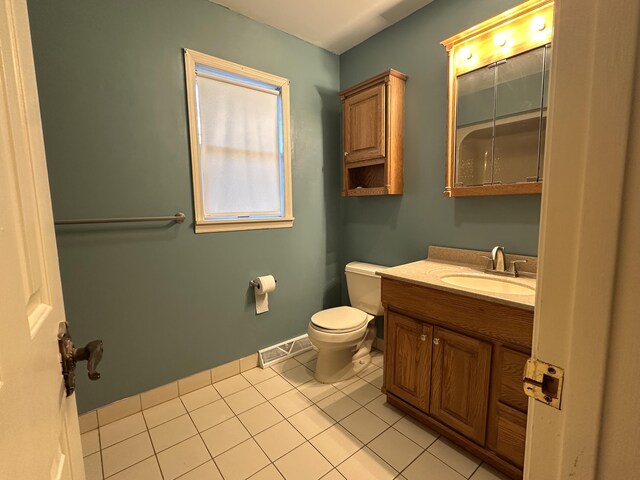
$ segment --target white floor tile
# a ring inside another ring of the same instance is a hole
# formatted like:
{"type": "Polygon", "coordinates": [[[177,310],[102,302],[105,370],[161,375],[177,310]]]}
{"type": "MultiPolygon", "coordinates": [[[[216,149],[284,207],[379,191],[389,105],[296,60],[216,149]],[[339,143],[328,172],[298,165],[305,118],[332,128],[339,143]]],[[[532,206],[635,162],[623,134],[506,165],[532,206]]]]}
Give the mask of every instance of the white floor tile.
{"type": "Polygon", "coordinates": [[[362,378],[369,383],[378,389],[379,392],[382,387],[383,383],[383,373],[382,369],[378,368],[373,372],[363,377],[362,378]]]}
{"type": "Polygon", "coordinates": [[[266,467],[255,474],[248,479],[250,480],[283,480],[284,478],[278,471],[272,463],[266,467]]]}
{"type": "Polygon", "coordinates": [[[276,371],[269,367],[265,368],[256,367],[252,369],[242,372],[242,376],[249,381],[253,385],[260,383],[273,377],[278,375],[276,371]]]}
{"type": "Polygon", "coordinates": [[[462,480],[466,477],[464,477],[441,461],[426,451],[421,456],[410,465],[407,469],[403,471],[403,476],[408,480],[462,480]]]}
{"type": "Polygon", "coordinates": [[[394,479],[398,474],[392,467],[385,462],[373,452],[366,447],[364,447],[337,467],[341,474],[348,480],[360,480],[365,479],[388,480],[394,479]]]}
{"type": "Polygon", "coordinates": [[[239,419],[245,427],[252,435],[256,435],[261,432],[285,419],[270,403],[266,402],[238,415],[239,419]]]}
{"type": "Polygon", "coordinates": [[[172,480],[190,471],[211,459],[211,458],[200,436],[195,436],[159,453],[157,457],[165,480],[172,480]]]}
{"type": "Polygon", "coordinates": [[[361,408],[360,404],[339,390],[337,392],[328,397],[316,403],[321,409],[331,416],[334,420],[339,421],[361,408]]]}
{"type": "Polygon", "coordinates": [[[225,400],[234,413],[237,415],[265,402],[266,400],[253,386],[240,391],[225,398],[225,400]]]}
{"type": "Polygon", "coordinates": [[[108,447],[128,438],[132,437],[147,430],[147,426],[143,417],[142,413],[138,413],[110,423],[103,427],[100,427],[100,439],[102,448],[108,447]]]}
{"type": "Polygon", "coordinates": [[[155,451],[159,452],[179,443],[197,434],[198,433],[189,415],[184,415],[149,430],[151,438],[155,451]]]}
{"type": "Polygon", "coordinates": [[[257,444],[253,439],[249,439],[244,442],[224,453],[216,457],[214,460],[225,480],[243,480],[256,473],[269,464],[269,460],[257,444]]]}
{"type": "Polygon", "coordinates": [[[101,455],[100,453],[97,453],[84,457],[84,463],[86,480],[102,480],[103,478],[101,455]]]}
{"type": "Polygon", "coordinates": [[[255,440],[270,459],[274,461],[281,457],[300,445],[305,442],[305,438],[287,421],[282,421],[255,436],[255,440]]]}
{"type": "Polygon", "coordinates": [[[483,463],[476,471],[471,477],[471,480],[509,480],[509,478],[503,474],[494,469],[488,465],[483,463]]]}
{"type": "Polygon", "coordinates": [[[191,412],[190,415],[197,429],[201,432],[210,428],[234,416],[232,411],[223,399],[221,399],[191,412]]]}
{"type": "Polygon", "coordinates": [[[336,424],[310,440],[310,442],[333,466],[337,466],[361,448],[363,444],[340,425],[336,424]]]}
{"type": "Polygon", "coordinates": [[[436,441],[439,436],[438,434],[427,427],[419,423],[410,417],[406,416],[394,424],[393,427],[397,430],[422,447],[427,448],[436,441]]]}
{"type": "Polygon", "coordinates": [[[214,458],[250,438],[250,434],[238,419],[237,417],[233,417],[201,433],[201,435],[210,453],[214,458]]]}
{"type": "Polygon", "coordinates": [[[153,448],[147,431],[102,450],[103,468],[105,477],[108,477],[154,455],[153,448]]]}
{"type": "Polygon", "coordinates": [[[358,377],[363,378],[370,374],[380,370],[380,367],[370,363],[369,365],[368,365],[361,371],[357,374],[358,377]]]}
{"type": "Polygon", "coordinates": [[[156,457],[154,456],[132,466],[113,476],[109,477],[109,480],[163,480],[163,478],[156,457]]]}
{"type": "Polygon", "coordinates": [[[342,392],[348,395],[363,406],[378,397],[380,394],[380,390],[369,383],[359,378],[357,381],[343,388],[342,387],[342,392]]]}
{"type": "Polygon", "coordinates": [[[335,469],[331,471],[320,480],[345,480],[344,478],[337,469],[335,469]]]}
{"type": "Polygon", "coordinates": [[[310,444],[306,442],[275,462],[277,468],[287,480],[318,480],[333,468],[329,462],[310,444]]]}
{"type": "Polygon", "coordinates": [[[313,437],[333,425],[335,421],[320,409],[314,405],[290,417],[288,420],[305,438],[309,439],[313,437]]]}
{"type": "Polygon", "coordinates": [[[81,437],[83,457],[93,454],[100,451],[99,431],[97,429],[81,434],[81,437]]]}
{"type": "Polygon", "coordinates": [[[298,389],[300,392],[312,401],[316,403],[325,398],[339,391],[333,385],[329,384],[324,384],[313,380],[300,386],[298,389]]]}
{"type": "Polygon", "coordinates": [[[179,480],[223,480],[223,479],[212,459],[202,465],[179,477],[179,480]]]}
{"type": "Polygon", "coordinates": [[[479,459],[447,440],[441,437],[427,449],[427,451],[467,478],[477,469],[481,462],[479,459]]]}
{"type": "Polygon", "coordinates": [[[368,447],[399,472],[403,470],[424,451],[424,449],[393,428],[390,428],[377,437],[367,445],[368,447]]]}
{"type": "Polygon", "coordinates": [[[222,398],[211,384],[202,388],[181,396],[181,400],[188,411],[192,411],[222,398]]]}
{"type": "Polygon", "coordinates": [[[333,385],[337,388],[341,390],[355,382],[359,380],[359,377],[358,377],[354,375],[354,376],[346,380],[339,382],[333,383],[333,385]]]}
{"type": "Polygon", "coordinates": [[[238,374],[216,383],[213,385],[222,397],[225,397],[240,391],[247,388],[251,386],[251,385],[242,375],[238,374]]]}
{"type": "Polygon", "coordinates": [[[362,442],[366,444],[380,434],[389,427],[386,423],[381,420],[367,409],[362,408],[340,421],[340,424],[348,430],[352,434],[362,442]]]}
{"type": "Polygon", "coordinates": [[[304,364],[307,368],[314,372],[315,372],[317,364],[317,358],[314,359],[304,364]]]}
{"type": "Polygon", "coordinates": [[[404,414],[399,410],[388,403],[386,395],[381,395],[364,406],[366,408],[384,421],[390,425],[394,425],[399,420],[404,417],[404,414]]]}
{"type": "Polygon", "coordinates": [[[293,385],[297,387],[314,379],[313,372],[303,365],[298,365],[298,366],[289,370],[287,370],[281,374],[283,378],[293,385]]]}
{"type": "Polygon", "coordinates": [[[297,390],[292,390],[284,394],[270,400],[270,403],[286,418],[287,418],[311,406],[313,403],[309,400],[297,390]]]}
{"type": "Polygon", "coordinates": [[[143,413],[148,428],[152,428],[177,417],[187,413],[179,397],[167,402],[160,404],[148,409],[144,410],[143,413]]]}
{"type": "Polygon", "coordinates": [[[286,371],[296,367],[300,366],[300,363],[294,358],[292,358],[276,364],[274,364],[271,368],[274,370],[278,373],[281,374],[286,371]]]}
{"type": "Polygon", "coordinates": [[[278,375],[273,377],[255,385],[255,388],[267,399],[271,399],[295,388],[288,382],[283,378],[278,375]]]}
{"type": "Polygon", "coordinates": [[[294,357],[299,363],[304,364],[305,364],[317,358],[317,354],[318,354],[316,350],[311,349],[301,354],[299,354],[294,357]]]}

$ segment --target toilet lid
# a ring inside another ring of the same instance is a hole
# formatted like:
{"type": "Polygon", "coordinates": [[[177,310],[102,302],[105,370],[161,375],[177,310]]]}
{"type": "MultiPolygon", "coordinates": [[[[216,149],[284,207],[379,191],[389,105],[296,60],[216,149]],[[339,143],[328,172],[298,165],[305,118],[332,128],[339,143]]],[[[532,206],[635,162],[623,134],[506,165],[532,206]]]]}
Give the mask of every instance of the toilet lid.
{"type": "Polygon", "coordinates": [[[348,306],[342,306],[321,311],[313,315],[311,319],[312,324],[322,329],[337,332],[347,332],[356,330],[366,324],[368,315],[364,311],[348,306]]]}

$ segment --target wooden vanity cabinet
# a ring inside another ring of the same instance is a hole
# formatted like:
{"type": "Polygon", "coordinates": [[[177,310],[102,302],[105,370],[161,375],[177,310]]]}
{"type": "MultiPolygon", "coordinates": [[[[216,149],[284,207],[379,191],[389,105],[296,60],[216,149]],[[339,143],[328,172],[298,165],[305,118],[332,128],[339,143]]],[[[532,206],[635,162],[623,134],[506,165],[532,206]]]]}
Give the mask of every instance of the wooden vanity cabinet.
{"type": "Polygon", "coordinates": [[[403,190],[403,143],[404,87],[407,76],[397,71],[391,69],[340,92],[343,111],[343,196],[352,196],[401,194],[403,190]]]}
{"type": "Polygon", "coordinates": [[[522,478],[528,397],[523,392],[522,375],[530,350],[533,326],[533,311],[526,310],[388,278],[382,278],[382,301],[385,307],[385,354],[384,387],[389,403],[414,417],[513,478],[522,478]]]}

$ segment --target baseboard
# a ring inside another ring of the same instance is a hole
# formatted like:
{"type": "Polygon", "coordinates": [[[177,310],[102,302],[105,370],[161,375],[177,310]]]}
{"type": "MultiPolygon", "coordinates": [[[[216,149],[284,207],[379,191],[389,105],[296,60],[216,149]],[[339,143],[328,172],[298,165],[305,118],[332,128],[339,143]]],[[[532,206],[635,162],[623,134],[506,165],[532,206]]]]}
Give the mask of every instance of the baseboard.
{"type": "Polygon", "coordinates": [[[80,432],[84,433],[134,414],[146,409],[173,399],[179,396],[204,387],[258,366],[258,353],[241,358],[225,364],[217,366],[157,387],[148,391],[113,402],[83,414],[79,416],[80,432]]]}

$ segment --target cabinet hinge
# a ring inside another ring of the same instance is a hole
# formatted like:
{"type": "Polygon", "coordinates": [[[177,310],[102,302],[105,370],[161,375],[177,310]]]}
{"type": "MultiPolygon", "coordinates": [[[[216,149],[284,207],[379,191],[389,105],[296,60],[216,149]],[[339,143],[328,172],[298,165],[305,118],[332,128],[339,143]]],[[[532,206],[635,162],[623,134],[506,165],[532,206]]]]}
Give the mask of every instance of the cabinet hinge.
{"type": "Polygon", "coordinates": [[[564,375],[564,370],[559,367],[546,363],[534,358],[530,358],[526,362],[523,379],[523,388],[526,395],[555,408],[560,409],[561,400],[564,375]]]}

